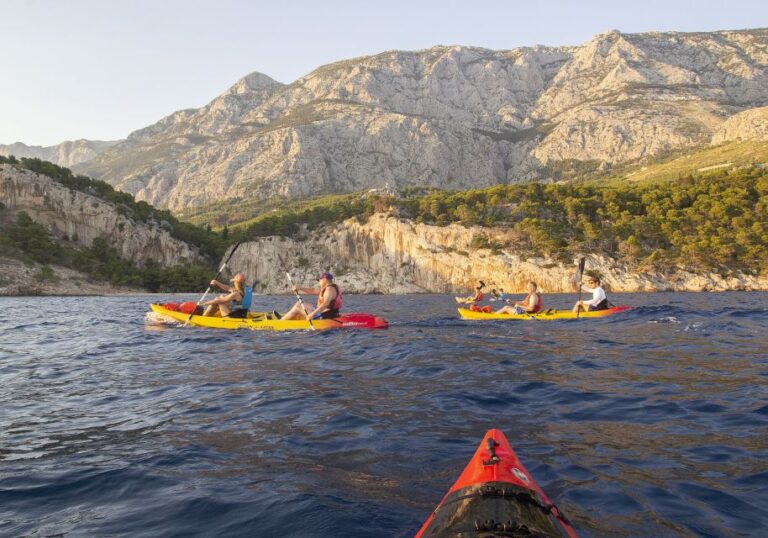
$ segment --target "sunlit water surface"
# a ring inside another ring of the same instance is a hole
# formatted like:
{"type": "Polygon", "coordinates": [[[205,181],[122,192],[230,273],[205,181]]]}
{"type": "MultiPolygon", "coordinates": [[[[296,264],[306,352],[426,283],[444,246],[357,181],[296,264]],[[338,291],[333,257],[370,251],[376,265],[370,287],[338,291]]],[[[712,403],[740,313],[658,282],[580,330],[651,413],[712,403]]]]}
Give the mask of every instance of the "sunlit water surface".
{"type": "MultiPolygon", "coordinates": [[[[346,309],[375,312],[391,320],[389,330],[276,333],[155,326],[144,321],[148,302],[172,297],[0,298],[0,536],[204,536],[411,537],[460,472],[488,428],[502,428],[535,478],[583,536],[768,536],[768,293],[613,295],[614,302],[637,306],[629,313],[601,320],[553,322],[471,322],[458,320],[451,296],[347,296],[346,309]]],[[[259,297],[256,307],[287,309],[288,297],[259,297]]],[[[574,296],[547,296],[547,306],[569,306],[574,296]]]]}

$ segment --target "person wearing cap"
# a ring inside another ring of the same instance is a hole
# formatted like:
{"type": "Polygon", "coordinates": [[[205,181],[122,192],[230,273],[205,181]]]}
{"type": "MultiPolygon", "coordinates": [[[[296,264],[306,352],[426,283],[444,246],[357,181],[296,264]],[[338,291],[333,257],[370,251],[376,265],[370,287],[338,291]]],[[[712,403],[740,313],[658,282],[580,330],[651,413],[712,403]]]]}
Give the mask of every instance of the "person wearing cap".
{"type": "Polygon", "coordinates": [[[301,293],[319,296],[315,307],[308,303],[305,304],[299,301],[284,315],[280,319],[286,320],[299,319],[326,319],[338,317],[342,304],[341,292],[338,286],[333,283],[333,275],[327,271],[317,276],[319,288],[306,288],[293,286],[294,293],[301,293]]]}
{"type": "Polygon", "coordinates": [[[218,287],[226,293],[207,301],[201,302],[200,305],[206,306],[203,316],[213,316],[218,310],[223,318],[227,316],[233,317],[237,316],[246,317],[252,298],[252,288],[245,285],[245,275],[242,273],[237,273],[230,281],[233,285],[224,284],[216,280],[210,282],[210,287],[218,287]]]}

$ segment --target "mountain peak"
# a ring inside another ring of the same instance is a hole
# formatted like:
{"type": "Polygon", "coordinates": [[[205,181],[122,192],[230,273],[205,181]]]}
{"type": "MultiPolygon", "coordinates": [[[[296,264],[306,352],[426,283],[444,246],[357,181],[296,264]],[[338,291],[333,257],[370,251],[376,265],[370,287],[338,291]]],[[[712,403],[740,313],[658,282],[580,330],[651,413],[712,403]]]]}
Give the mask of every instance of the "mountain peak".
{"type": "MultiPolygon", "coordinates": [[[[245,76],[206,106],[167,118],[80,168],[154,203],[174,209],[235,197],[308,196],[316,193],[361,190],[387,183],[397,188],[413,185],[457,189],[551,177],[559,162],[580,161],[587,167],[622,163],[706,144],[728,115],[768,103],[768,35],[764,30],[697,33],[625,33],[613,28],[580,45],[568,47],[526,47],[500,51],[457,45],[438,45],[419,51],[393,51],[327,64],[286,86],[257,71],[245,76]]],[[[762,118],[734,123],[734,130],[762,118]]]]}

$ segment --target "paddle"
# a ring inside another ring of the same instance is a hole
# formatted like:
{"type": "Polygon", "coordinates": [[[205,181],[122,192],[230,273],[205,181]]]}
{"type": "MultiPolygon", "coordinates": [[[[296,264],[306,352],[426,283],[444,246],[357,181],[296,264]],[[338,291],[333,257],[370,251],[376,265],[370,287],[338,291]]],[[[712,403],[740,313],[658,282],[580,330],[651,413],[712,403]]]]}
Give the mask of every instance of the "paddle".
{"type": "MultiPolygon", "coordinates": [[[[302,298],[298,291],[296,291],[295,294],[298,300],[301,305],[308,322],[310,326],[311,330],[315,330],[313,323],[309,316],[302,298]]],[[[286,275],[292,288],[295,287],[290,273],[286,270],[286,275]]]]}
{"type": "MultiPolygon", "coordinates": [[[[226,267],[229,261],[242,242],[237,242],[229,254],[226,259],[222,264],[218,272],[213,280],[217,280],[226,267]]],[[[194,310],[190,314],[186,321],[185,320],[184,327],[188,324],[195,312],[200,303],[204,301],[206,297],[211,291],[211,286],[209,282],[209,285],[202,297],[197,302],[194,310]]]]}
{"type": "MultiPolygon", "coordinates": [[[[302,298],[298,291],[296,291],[295,295],[301,305],[305,315],[309,323],[311,330],[316,330],[309,316],[302,298]]],[[[290,273],[287,268],[282,258],[278,254],[278,260],[279,258],[292,289],[295,286],[290,273]]]]}
{"type": "MultiPolygon", "coordinates": [[[[582,292],[582,282],[583,274],[585,266],[585,259],[583,256],[580,260],[578,268],[579,272],[578,283],[579,281],[579,290],[578,301],[581,302],[582,292]]],[[[581,307],[577,309],[577,314],[576,318],[578,319],[581,311],[581,307]]]]}

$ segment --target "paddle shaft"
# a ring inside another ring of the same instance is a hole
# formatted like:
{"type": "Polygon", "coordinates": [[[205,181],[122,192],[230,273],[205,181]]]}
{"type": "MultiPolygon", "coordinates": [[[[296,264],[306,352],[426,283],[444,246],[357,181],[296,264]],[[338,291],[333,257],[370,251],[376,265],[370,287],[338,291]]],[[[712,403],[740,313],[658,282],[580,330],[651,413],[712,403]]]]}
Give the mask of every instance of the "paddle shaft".
{"type": "MultiPolygon", "coordinates": [[[[579,265],[579,289],[578,302],[581,303],[582,291],[582,283],[583,273],[585,266],[585,258],[581,258],[579,265]]],[[[581,305],[577,310],[577,320],[582,309],[581,305]]]]}
{"type": "MultiPolygon", "coordinates": [[[[295,294],[298,300],[301,305],[304,312],[306,318],[309,323],[311,330],[315,330],[314,326],[310,318],[305,305],[301,296],[297,290],[295,294]]],[[[296,287],[295,286],[292,279],[290,272],[286,271],[286,275],[292,288],[296,287]]]]}
{"type": "MultiPolygon", "coordinates": [[[[227,266],[228,263],[231,258],[242,242],[237,242],[230,253],[226,259],[222,264],[218,272],[213,280],[218,280],[221,274],[227,266]]],[[[205,299],[211,290],[211,286],[209,282],[209,285],[201,298],[197,302],[194,309],[185,322],[184,327],[188,324],[197,308],[205,299]]]]}

